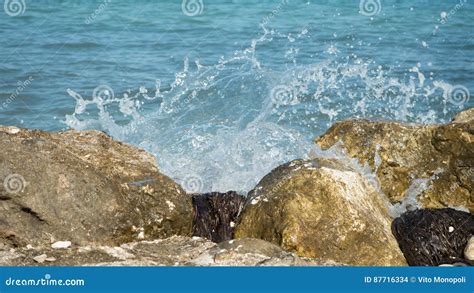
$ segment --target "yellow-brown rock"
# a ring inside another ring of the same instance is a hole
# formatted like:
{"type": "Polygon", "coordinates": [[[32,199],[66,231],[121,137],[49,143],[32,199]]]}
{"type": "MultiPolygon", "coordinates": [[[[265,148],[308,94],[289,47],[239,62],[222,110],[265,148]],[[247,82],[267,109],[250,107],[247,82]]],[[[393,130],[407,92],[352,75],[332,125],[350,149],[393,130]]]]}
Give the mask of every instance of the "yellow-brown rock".
{"type": "Polygon", "coordinates": [[[383,191],[393,203],[402,201],[407,195],[410,186],[418,179],[426,179],[428,187],[417,195],[418,201],[425,208],[455,207],[462,206],[474,212],[474,121],[472,117],[472,108],[457,115],[452,123],[441,125],[428,125],[406,124],[391,122],[375,122],[363,120],[352,120],[335,123],[324,135],[316,139],[316,143],[324,150],[329,148],[341,141],[343,149],[351,157],[356,158],[363,164],[368,163],[376,173],[383,191]]]}
{"type": "Polygon", "coordinates": [[[405,260],[390,230],[391,219],[387,211],[387,203],[360,174],[338,161],[318,159],[308,161],[298,160],[282,165],[263,178],[254,190],[249,194],[250,198],[237,226],[235,234],[236,238],[250,237],[262,239],[279,245],[285,250],[295,252],[300,256],[325,259],[352,265],[406,265],[405,260]]]}

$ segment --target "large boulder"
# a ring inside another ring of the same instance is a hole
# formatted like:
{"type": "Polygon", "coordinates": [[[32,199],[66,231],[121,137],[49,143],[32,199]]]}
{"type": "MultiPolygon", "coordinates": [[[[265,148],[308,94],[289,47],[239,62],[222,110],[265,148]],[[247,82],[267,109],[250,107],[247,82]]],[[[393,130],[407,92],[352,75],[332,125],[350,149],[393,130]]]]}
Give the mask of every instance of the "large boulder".
{"type": "Polygon", "coordinates": [[[10,246],[24,246],[28,244],[49,244],[54,241],[61,240],[71,241],[75,244],[100,243],[105,244],[117,244],[137,239],[145,239],[170,236],[175,234],[190,235],[192,224],[192,208],[191,199],[178,184],[158,171],[154,157],[140,149],[115,141],[104,133],[96,131],[69,131],[53,133],[20,129],[13,127],[0,127],[0,230],[0,241],[10,246]]]}
{"type": "Polygon", "coordinates": [[[320,258],[353,265],[406,265],[404,258],[390,230],[391,219],[387,211],[388,202],[381,197],[362,175],[338,161],[319,159],[304,161],[299,159],[281,166],[264,177],[250,195],[235,231],[235,238],[251,237],[258,238],[280,245],[283,249],[295,252],[298,256],[320,258]]]}
{"type": "Polygon", "coordinates": [[[392,203],[401,202],[410,194],[416,197],[422,207],[431,208],[454,207],[462,206],[474,212],[474,123],[471,110],[458,114],[452,123],[441,125],[429,125],[403,124],[395,122],[377,122],[362,120],[354,120],[339,122],[335,124],[322,136],[316,139],[316,143],[324,150],[332,147],[341,141],[342,147],[349,156],[357,159],[363,164],[367,163],[375,171],[383,191],[389,198],[392,203]]]}
{"type": "Polygon", "coordinates": [[[474,215],[469,213],[448,208],[442,209],[422,209],[408,212],[395,219],[392,224],[392,230],[409,265],[418,266],[436,266],[445,264],[464,263],[470,263],[469,257],[464,256],[464,252],[470,239],[474,234],[474,215]]]}

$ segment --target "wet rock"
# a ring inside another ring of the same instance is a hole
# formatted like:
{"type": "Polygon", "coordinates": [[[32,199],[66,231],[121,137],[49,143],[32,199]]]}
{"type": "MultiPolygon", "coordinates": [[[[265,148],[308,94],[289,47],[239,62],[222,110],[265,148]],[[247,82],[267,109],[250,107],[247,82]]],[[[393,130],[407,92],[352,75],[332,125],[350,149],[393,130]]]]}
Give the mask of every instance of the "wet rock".
{"type": "Polygon", "coordinates": [[[147,239],[175,235],[191,235],[192,221],[192,210],[191,199],[180,186],[159,172],[153,156],[140,149],[115,141],[104,133],[96,131],[70,131],[51,133],[7,127],[0,127],[0,227],[0,242],[11,247],[22,247],[27,244],[38,245],[47,245],[58,240],[67,239],[76,245],[83,245],[97,243],[113,245],[132,241],[138,238],[147,239]]]}
{"type": "Polygon", "coordinates": [[[472,117],[473,109],[458,114],[453,123],[442,125],[427,125],[405,124],[393,122],[377,122],[362,120],[352,120],[335,123],[323,136],[317,138],[316,143],[323,149],[327,149],[341,142],[343,148],[350,157],[356,158],[363,164],[368,163],[376,173],[383,191],[393,203],[402,202],[411,191],[418,190],[414,195],[422,207],[432,208],[453,207],[462,206],[474,212],[474,121],[472,117]]]}
{"type": "Polygon", "coordinates": [[[391,219],[388,215],[387,203],[361,175],[339,161],[319,159],[309,161],[297,160],[278,167],[262,179],[255,189],[249,195],[249,200],[243,211],[235,232],[235,238],[259,238],[281,246],[285,250],[293,252],[300,256],[330,260],[351,265],[402,265],[406,264],[402,254],[390,230],[391,219]]]}
{"type": "Polygon", "coordinates": [[[93,246],[75,247],[65,250],[55,250],[48,247],[36,247],[32,249],[26,249],[20,248],[13,251],[0,251],[0,266],[11,266],[51,265],[60,266],[258,266],[263,265],[268,266],[272,265],[285,266],[306,266],[311,265],[325,266],[344,265],[339,263],[314,259],[301,258],[291,253],[284,251],[279,247],[259,239],[246,239],[232,240],[218,244],[212,242],[204,238],[196,237],[173,236],[169,238],[150,241],[137,241],[123,244],[119,247],[109,246],[93,246]],[[39,262],[33,259],[38,255],[42,256],[39,262]],[[54,257],[55,261],[51,262],[47,260],[54,257]]]}
{"type": "Polygon", "coordinates": [[[441,209],[424,209],[408,212],[395,219],[392,224],[392,230],[409,265],[416,266],[437,266],[443,264],[452,264],[462,262],[467,262],[463,254],[469,240],[474,234],[474,217],[472,214],[448,208],[441,209]]]}
{"type": "Polygon", "coordinates": [[[193,236],[204,237],[214,242],[219,242],[232,239],[234,230],[235,224],[244,204],[245,198],[233,191],[230,191],[226,193],[221,193],[215,192],[203,194],[196,194],[192,196],[192,201],[194,210],[193,229],[193,236]]]}

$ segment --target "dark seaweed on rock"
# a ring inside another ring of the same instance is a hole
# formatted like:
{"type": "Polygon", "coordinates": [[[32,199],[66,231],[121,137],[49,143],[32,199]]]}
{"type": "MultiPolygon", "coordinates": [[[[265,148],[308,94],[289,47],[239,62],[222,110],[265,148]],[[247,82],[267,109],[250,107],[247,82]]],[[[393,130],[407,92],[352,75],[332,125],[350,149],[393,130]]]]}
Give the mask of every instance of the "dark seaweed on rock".
{"type": "Polygon", "coordinates": [[[441,209],[424,209],[408,212],[395,219],[392,223],[392,231],[409,265],[414,266],[437,266],[442,264],[465,263],[470,263],[463,257],[463,251],[469,239],[474,233],[474,216],[469,213],[456,210],[449,208],[441,209]]]}
{"type": "Polygon", "coordinates": [[[232,239],[234,231],[234,226],[245,202],[245,198],[233,191],[225,193],[214,192],[210,193],[192,195],[192,202],[194,211],[193,228],[193,236],[204,237],[218,243],[223,241],[232,239]]]}

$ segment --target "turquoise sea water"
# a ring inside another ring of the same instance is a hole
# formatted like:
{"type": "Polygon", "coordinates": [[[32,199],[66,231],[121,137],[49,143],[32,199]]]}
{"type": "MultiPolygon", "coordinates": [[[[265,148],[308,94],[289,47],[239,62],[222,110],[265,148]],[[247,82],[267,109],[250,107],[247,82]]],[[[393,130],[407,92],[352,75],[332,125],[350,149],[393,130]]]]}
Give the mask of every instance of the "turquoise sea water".
{"type": "Polygon", "coordinates": [[[48,130],[75,129],[100,129],[120,140],[142,147],[156,155],[161,170],[181,183],[190,192],[217,190],[248,190],[265,174],[277,165],[307,155],[312,146],[312,140],[336,121],[349,118],[364,118],[426,123],[448,122],[456,112],[474,105],[474,34],[474,6],[472,1],[391,1],[374,0],[352,1],[191,1],[50,1],[6,0],[0,15],[0,124],[48,130]]]}

